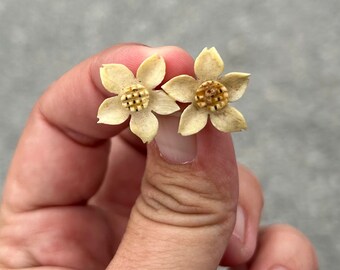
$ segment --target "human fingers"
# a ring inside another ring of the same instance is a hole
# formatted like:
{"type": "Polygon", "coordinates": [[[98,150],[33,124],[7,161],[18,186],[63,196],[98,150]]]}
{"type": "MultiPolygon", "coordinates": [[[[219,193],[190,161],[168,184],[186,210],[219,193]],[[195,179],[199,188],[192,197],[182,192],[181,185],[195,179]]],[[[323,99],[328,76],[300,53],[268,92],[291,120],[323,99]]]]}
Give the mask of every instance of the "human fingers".
{"type": "MultiPolygon", "coordinates": [[[[108,169],[103,184],[93,200],[108,204],[118,204],[128,206],[132,206],[137,195],[133,190],[139,190],[141,179],[144,171],[146,155],[146,145],[142,143],[140,139],[132,134],[127,128],[118,136],[112,140],[112,144],[108,169]],[[122,194],[128,195],[126,196],[120,194],[122,194]]],[[[163,83],[171,78],[181,74],[193,75],[193,59],[181,49],[174,47],[168,46],[155,49],[156,52],[164,57],[167,61],[167,72],[163,83]]],[[[161,122],[164,117],[159,115],[158,117],[161,122]]]]}
{"type": "Polygon", "coordinates": [[[263,206],[263,193],[259,182],[257,179],[248,169],[241,165],[238,166],[239,182],[239,198],[236,219],[236,223],[226,251],[221,261],[221,265],[232,266],[244,264],[251,259],[255,252],[260,219],[263,206]]]}
{"type": "MultiPolygon", "coordinates": [[[[71,70],[50,86],[48,90],[38,102],[29,118],[28,123],[21,138],[10,168],[4,193],[4,203],[3,212],[20,212],[48,206],[79,204],[87,201],[98,189],[105,175],[109,146],[108,139],[121,131],[127,125],[115,126],[98,125],[96,116],[99,104],[109,95],[100,82],[99,71],[100,66],[105,63],[120,63],[125,65],[134,72],[144,59],[158,50],[156,49],[134,44],[115,46],[86,60],[71,70]]],[[[162,52],[167,63],[167,76],[192,70],[192,58],[185,52],[179,48],[170,47],[162,52]]]]}
{"type": "Polygon", "coordinates": [[[247,269],[280,270],[318,270],[318,263],[315,250],[309,239],[296,229],[288,225],[277,224],[262,229],[259,236],[257,251],[253,259],[249,264],[247,269]]]}
{"type": "Polygon", "coordinates": [[[148,153],[147,162],[141,189],[141,194],[132,210],[126,232],[115,256],[108,269],[175,269],[216,270],[234,227],[238,194],[238,184],[237,167],[231,137],[216,130],[210,125],[197,135],[187,137],[183,137],[177,134],[178,117],[169,117],[160,122],[161,126],[155,143],[148,146],[148,153]]]}
{"type": "Polygon", "coordinates": [[[125,131],[111,140],[112,146],[109,156],[108,167],[104,180],[98,192],[93,196],[89,202],[90,205],[94,205],[101,209],[109,223],[112,234],[112,238],[113,254],[117,249],[119,244],[124,233],[131,209],[137,197],[140,193],[140,186],[145,167],[146,159],[146,151],[145,146],[138,137],[137,137],[128,130],[125,131]]]}

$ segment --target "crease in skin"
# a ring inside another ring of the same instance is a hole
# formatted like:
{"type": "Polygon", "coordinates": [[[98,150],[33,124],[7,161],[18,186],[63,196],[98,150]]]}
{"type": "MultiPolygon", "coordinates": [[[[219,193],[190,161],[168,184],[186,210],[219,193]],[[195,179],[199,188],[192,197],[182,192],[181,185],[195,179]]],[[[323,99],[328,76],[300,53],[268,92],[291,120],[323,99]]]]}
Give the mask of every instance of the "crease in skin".
{"type": "MultiPolygon", "coordinates": [[[[144,192],[141,194],[146,203],[149,203],[150,200],[155,203],[154,206],[155,206],[154,209],[157,210],[162,209],[160,208],[163,207],[171,211],[177,212],[179,213],[181,212],[187,214],[208,214],[208,212],[204,212],[203,208],[198,205],[191,204],[180,200],[179,198],[163,191],[158,187],[149,182],[144,185],[150,185],[151,188],[153,192],[148,191],[150,192],[147,197],[144,192]],[[157,205],[161,207],[157,207],[157,205]]],[[[153,205],[150,204],[151,208],[153,205]]]]}
{"type": "MultiPolygon", "coordinates": [[[[195,189],[188,187],[189,186],[184,187],[178,184],[174,183],[169,184],[165,183],[162,185],[172,187],[179,189],[181,189],[185,191],[190,191],[194,193],[198,193],[197,192],[195,189]]],[[[216,198],[209,192],[199,191],[199,196],[204,199],[208,199],[214,201],[219,201],[223,198],[216,198]]]]}
{"type": "Polygon", "coordinates": [[[171,184],[162,186],[154,184],[154,181],[146,180],[145,181],[142,186],[142,192],[135,206],[136,210],[144,217],[155,222],[182,227],[202,227],[215,225],[223,223],[233,215],[235,215],[235,208],[227,209],[227,205],[224,201],[220,201],[216,199],[205,198],[201,196],[199,191],[194,191],[191,189],[184,186],[180,188],[174,186],[172,190],[170,190],[171,184]]]}
{"type": "Polygon", "coordinates": [[[172,212],[163,211],[159,214],[160,210],[155,210],[149,205],[151,204],[146,203],[142,197],[139,197],[136,204],[134,208],[137,214],[144,218],[146,220],[156,224],[185,229],[185,228],[190,229],[198,229],[208,227],[213,227],[215,226],[220,227],[225,223],[225,219],[218,219],[215,215],[185,214],[180,214],[172,212]]]}
{"type": "MultiPolygon", "coordinates": [[[[205,199],[216,202],[220,201],[226,202],[227,200],[224,190],[221,190],[221,187],[208,175],[204,172],[200,173],[198,166],[190,164],[185,168],[179,168],[182,166],[171,166],[171,173],[163,173],[162,168],[156,169],[157,171],[147,176],[148,181],[147,182],[156,186],[163,191],[165,191],[170,195],[177,195],[178,199],[182,198],[184,199],[187,197],[180,194],[188,194],[194,195],[201,199],[205,199]],[[169,179],[166,181],[157,181],[160,179],[169,179]]],[[[197,200],[198,203],[201,200],[197,200]]]]}
{"type": "MultiPolygon", "coordinates": [[[[153,173],[144,183],[144,189],[147,191],[148,185],[156,190],[165,197],[170,198],[176,202],[178,206],[183,207],[188,207],[193,210],[196,209],[203,209],[203,207],[210,211],[210,207],[206,207],[211,205],[211,201],[210,197],[206,198],[207,194],[203,188],[197,188],[196,190],[192,184],[186,184],[187,179],[185,177],[184,179],[180,178],[178,183],[176,183],[177,177],[173,178],[173,180],[166,182],[160,182],[156,179],[169,179],[169,175],[161,173],[153,173]],[[202,205],[205,198],[208,200],[209,204],[202,205]],[[190,199],[193,202],[189,202],[190,199]]],[[[201,179],[202,184],[204,182],[208,183],[209,180],[201,179]]],[[[157,197],[153,199],[158,199],[157,197]]],[[[196,185],[199,186],[199,183],[196,185]]],[[[215,201],[215,198],[212,200],[215,201]]]]}
{"type": "MultiPolygon", "coordinates": [[[[1,226],[0,239],[0,267],[6,267],[8,267],[4,269],[9,270],[9,268],[15,269],[29,266],[31,267],[35,267],[39,266],[38,262],[33,254],[27,246],[26,241],[28,239],[18,239],[23,236],[16,236],[14,237],[10,235],[6,235],[6,231],[10,230],[13,224],[9,223],[1,226]],[[5,236],[4,234],[5,231],[5,236]]],[[[2,270],[4,268],[0,268],[2,270]]]]}
{"type": "MultiPolygon", "coordinates": [[[[33,211],[36,213],[24,213],[11,218],[7,225],[7,229],[3,227],[0,232],[0,263],[2,263],[7,267],[12,267],[14,270],[22,267],[30,267],[47,266],[54,267],[61,266],[65,261],[54,258],[54,252],[58,253],[63,252],[68,252],[65,248],[72,250],[78,252],[73,248],[76,246],[83,247],[78,250],[85,255],[82,256],[94,265],[88,269],[104,269],[105,265],[104,264],[109,262],[109,259],[103,263],[103,256],[95,256],[90,245],[84,244],[83,237],[77,238],[78,231],[83,235],[86,229],[82,230],[77,227],[72,228],[64,224],[60,227],[54,227],[53,217],[46,217],[41,220],[38,218],[45,216],[44,213],[39,213],[45,210],[42,209],[33,211]],[[23,221],[27,220],[32,214],[38,216],[31,219],[35,221],[37,227],[22,227],[23,221]],[[1,254],[1,248],[6,246],[13,247],[13,251],[7,251],[8,255],[1,254]],[[7,231],[7,235],[8,243],[5,243],[3,233],[7,231]],[[21,258],[14,252],[26,252],[21,258]],[[10,260],[8,261],[2,261],[3,258],[10,260]],[[44,238],[43,242],[38,238],[44,238]],[[59,243],[65,243],[65,247],[59,243]],[[100,264],[103,268],[97,268],[100,264]],[[12,229],[16,227],[18,231],[12,229]],[[47,262],[45,256],[48,255],[47,262]],[[14,260],[12,264],[11,258],[14,260]]],[[[99,215],[102,213],[97,212],[97,207],[82,207],[86,213],[92,214],[93,211],[99,215]]],[[[108,258],[112,259],[111,248],[107,247],[101,254],[106,254],[108,258]]],[[[64,207],[53,207],[56,209],[45,209],[51,214],[58,210],[63,210],[64,207]]],[[[68,267],[75,266],[73,264],[68,267]]],[[[77,220],[77,215],[74,219],[77,220]]],[[[78,217],[83,218],[82,215],[78,217]]]]}

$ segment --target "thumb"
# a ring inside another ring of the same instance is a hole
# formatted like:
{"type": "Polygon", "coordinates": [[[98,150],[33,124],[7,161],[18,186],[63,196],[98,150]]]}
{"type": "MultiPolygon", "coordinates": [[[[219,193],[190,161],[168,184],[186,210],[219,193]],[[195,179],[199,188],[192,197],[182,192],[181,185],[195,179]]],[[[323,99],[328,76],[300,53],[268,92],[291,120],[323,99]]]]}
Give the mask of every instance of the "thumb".
{"type": "Polygon", "coordinates": [[[146,169],[142,183],[141,193],[132,211],[126,232],[114,259],[108,269],[175,269],[216,270],[220,260],[225,250],[234,227],[238,193],[238,180],[237,169],[232,141],[230,135],[221,133],[209,125],[201,132],[195,136],[183,137],[177,134],[177,130],[179,118],[172,116],[161,119],[159,132],[154,143],[148,145],[148,155],[146,169]]]}

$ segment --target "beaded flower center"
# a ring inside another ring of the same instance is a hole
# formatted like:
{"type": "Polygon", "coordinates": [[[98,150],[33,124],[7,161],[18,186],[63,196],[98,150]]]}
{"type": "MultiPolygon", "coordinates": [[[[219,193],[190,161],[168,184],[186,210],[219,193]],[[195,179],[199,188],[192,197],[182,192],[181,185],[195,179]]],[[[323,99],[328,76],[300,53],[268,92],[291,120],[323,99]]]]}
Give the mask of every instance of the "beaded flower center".
{"type": "Polygon", "coordinates": [[[124,93],[121,97],[122,106],[128,109],[132,112],[140,111],[148,107],[149,102],[149,98],[150,96],[148,90],[143,86],[139,84],[135,84],[125,88],[124,93]]]}
{"type": "Polygon", "coordinates": [[[216,81],[211,80],[203,82],[196,91],[195,100],[198,107],[203,108],[207,108],[212,112],[220,110],[225,107],[228,103],[228,95],[227,88],[222,84],[216,81]]]}

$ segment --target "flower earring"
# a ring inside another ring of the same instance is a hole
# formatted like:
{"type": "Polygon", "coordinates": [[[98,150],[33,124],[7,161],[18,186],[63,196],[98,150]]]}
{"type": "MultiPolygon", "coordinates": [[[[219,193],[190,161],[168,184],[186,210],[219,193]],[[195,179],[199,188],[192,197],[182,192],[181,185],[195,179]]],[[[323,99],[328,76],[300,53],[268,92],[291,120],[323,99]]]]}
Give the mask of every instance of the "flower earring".
{"type": "Polygon", "coordinates": [[[131,114],[130,127],[131,131],[140,138],[144,143],[152,141],[158,130],[158,121],[156,117],[152,112],[162,115],[168,115],[180,109],[173,98],[170,97],[161,90],[153,90],[156,86],[160,84],[164,78],[166,67],[164,59],[157,55],[152,55],[143,62],[139,67],[135,76],[126,66],[119,64],[105,64],[100,69],[100,75],[103,86],[108,91],[118,95],[105,99],[99,108],[97,117],[99,118],[98,123],[113,125],[117,125],[123,123],[131,114]]]}
{"type": "Polygon", "coordinates": [[[131,131],[139,137],[144,143],[152,141],[158,130],[158,121],[153,112],[162,115],[169,115],[179,110],[176,100],[183,103],[190,103],[181,116],[178,131],[183,136],[195,134],[205,127],[209,116],[213,125],[219,130],[225,132],[240,131],[246,129],[247,125],[243,115],[236,109],[228,104],[241,98],[245,91],[249,81],[250,74],[234,72],[221,76],[224,68],[223,61],[215,48],[205,48],[195,60],[194,69],[196,78],[186,75],[180,75],[173,78],[162,86],[163,91],[153,89],[163,81],[166,70],[166,65],[164,59],[157,55],[153,55],[146,59],[139,67],[135,76],[126,66],[119,64],[104,64],[100,69],[100,75],[102,83],[105,89],[116,96],[105,99],[98,109],[98,123],[117,125],[123,123],[131,116],[130,125],[131,131]]]}
{"type": "Polygon", "coordinates": [[[212,123],[218,130],[225,132],[243,131],[247,127],[245,119],[241,113],[228,104],[241,98],[245,91],[249,81],[250,74],[234,72],[220,76],[224,69],[224,65],[223,61],[215,48],[207,49],[206,47],[195,60],[194,69],[197,79],[187,75],[182,75],[175,77],[162,86],[163,90],[176,100],[185,103],[191,103],[182,113],[179,125],[179,133],[184,136],[195,134],[205,127],[209,116],[212,123]]]}

